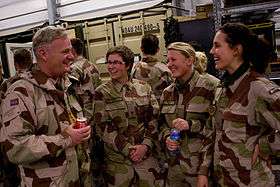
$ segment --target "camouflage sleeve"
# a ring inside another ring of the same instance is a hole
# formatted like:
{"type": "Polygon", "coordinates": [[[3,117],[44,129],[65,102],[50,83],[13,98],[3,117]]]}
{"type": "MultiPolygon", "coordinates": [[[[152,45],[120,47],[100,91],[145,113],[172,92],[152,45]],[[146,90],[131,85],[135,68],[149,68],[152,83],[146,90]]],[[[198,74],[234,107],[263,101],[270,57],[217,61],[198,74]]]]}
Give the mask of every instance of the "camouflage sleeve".
{"type": "MultiPolygon", "coordinates": [[[[126,156],[130,155],[129,154],[129,148],[133,145],[128,142],[126,137],[125,134],[125,130],[121,129],[125,127],[121,127],[116,125],[121,121],[116,121],[118,120],[122,120],[120,116],[116,116],[112,119],[109,114],[106,110],[106,104],[103,93],[97,89],[94,96],[94,117],[93,124],[96,129],[96,133],[100,136],[106,145],[111,148],[118,152],[120,152],[126,156]]],[[[121,115],[125,115],[124,112],[120,112],[117,114],[121,115]]]]}
{"type": "Polygon", "coordinates": [[[217,86],[219,84],[215,85],[216,89],[215,89],[213,97],[211,103],[208,108],[209,116],[206,120],[203,134],[205,136],[202,142],[202,145],[199,151],[201,155],[202,158],[200,166],[198,170],[198,174],[200,175],[204,175],[208,176],[209,174],[209,169],[211,164],[213,160],[214,149],[215,133],[216,133],[214,125],[214,115],[217,109],[216,104],[216,103],[222,92],[222,88],[217,86]]]}
{"type": "Polygon", "coordinates": [[[97,69],[97,67],[92,64],[91,65],[88,71],[87,71],[89,75],[91,78],[92,83],[95,90],[100,84],[101,86],[101,81],[99,73],[97,69]]]}
{"type": "Polygon", "coordinates": [[[83,69],[84,67],[83,76],[83,83],[82,88],[85,92],[85,94],[83,97],[83,109],[85,117],[86,117],[90,120],[92,120],[93,109],[92,102],[94,91],[101,83],[101,79],[100,78],[99,73],[96,67],[88,62],[89,63],[85,63],[83,69]]]}
{"type": "Polygon", "coordinates": [[[50,136],[43,134],[43,129],[36,129],[38,121],[37,120],[40,116],[35,116],[35,107],[31,97],[26,97],[26,94],[14,91],[7,95],[1,104],[2,115],[3,123],[3,127],[2,127],[7,138],[4,144],[5,150],[7,151],[7,155],[11,162],[18,164],[27,164],[43,160],[48,161],[52,157],[58,157],[64,150],[66,148],[70,146],[72,142],[71,138],[63,134],[59,134],[50,136]]]}
{"type": "Polygon", "coordinates": [[[170,73],[166,71],[162,73],[162,77],[160,78],[164,81],[161,81],[166,83],[166,85],[165,87],[169,86],[173,81],[173,79],[171,73],[170,73]]]}
{"type": "Polygon", "coordinates": [[[215,131],[212,122],[212,116],[210,116],[210,117],[207,121],[205,127],[205,138],[203,139],[201,148],[199,151],[201,155],[202,158],[200,166],[198,170],[198,174],[200,175],[204,175],[208,176],[209,174],[209,169],[213,159],[214,149],[215,131]]]}
{"type": "Polygon", "coordinates": [[[151,148],[153,147],[154,143],[154,141],[158,141],[158,130],[157,126],[158,122],[157,121],[159,109],[159,105],[155,96],[152,92],[151,88],[149,85],[150,99],[150,107],[143,112],[147,114],[148,115],[144,116],[145,119],[143,120],[147,120],[147,127],[145,127],[145,132],[144,137],[143,144],[147,145],[151,148]]]}
{"type": "Polygon", "coordinates": [[[159,140],[162,146],[164,147],[165,145],[165,141],[170,134],[170,128],[165,118],[165,115],[162,110],[163,110],[162,107],[164,99],[164,91],[162,95],[160,98],[160,111],[158,121],[159,140]]]}
{"type": "Polygon", "coordinates": [[[186,137],[190,134],[194,134],[202,139],[203,145],[200,150],[200,154],[204,156],[201,157],[203,158],[200,166],[198,169],[198,174],[204,175],[208,175],[208,168],[210,164],[212,158],[211,153],[212,145],[213,141],[212,136],[213,136],[210,121],[207,121],[208,117],[209,118],[208,114],[204,114],[200,113],[202,114],[192,114],[192,115],[191,119],[187,119],[189,126],[190,124],[190,129],[186,131],[182,131],[182,133],[186,133],[186,137]]]}
{"type": "Polygon", "coordinates": [[[280,155],[280,150],[278,142],[280,141],[280,133],[279,135],[280,127],[280,90],[279,86],[267,80],[263,80],[259,81],[256,81],[252,88],[254,89],[253,93],[255,94],[256,102],[255,112],[256,114],[256,123],[261,125],[266,124],[271,130],[266,131],[262,137],[260,137],[259,142],[261,153],[264,158],[268,155],[280,155]]]}

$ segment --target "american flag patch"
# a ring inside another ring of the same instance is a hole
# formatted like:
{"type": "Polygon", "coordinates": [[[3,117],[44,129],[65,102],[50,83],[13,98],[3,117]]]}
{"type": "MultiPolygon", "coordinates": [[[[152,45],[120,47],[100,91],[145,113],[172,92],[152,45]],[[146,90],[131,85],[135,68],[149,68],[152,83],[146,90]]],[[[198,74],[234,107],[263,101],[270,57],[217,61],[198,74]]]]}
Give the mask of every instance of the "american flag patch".
{"type": "Polygon", "coordinates": [[[10,100],[10,106],[14,106],[19,104],[19,101],[17,97],[16,99],[14,99],[10,100]]]}

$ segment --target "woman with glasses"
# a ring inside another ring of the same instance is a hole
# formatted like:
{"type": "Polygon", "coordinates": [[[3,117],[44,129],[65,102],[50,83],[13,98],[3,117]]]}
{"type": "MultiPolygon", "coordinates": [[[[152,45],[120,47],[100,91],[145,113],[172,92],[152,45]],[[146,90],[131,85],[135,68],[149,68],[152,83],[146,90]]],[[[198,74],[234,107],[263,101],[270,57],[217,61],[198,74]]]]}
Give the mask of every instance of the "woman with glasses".
{"type": "Polygon", "coordinates": [[[111,80],[103,84],[96,89],[94,106],[95,110],[94,119],[94,125],[96,125],[97,132],[101,137],[104,142],[104,150],[105,166],[104,179],[108,186],[125,186],[152,187],[159,186],[159,168],[157,160],[154,158],[155,148],[158,139],[156,118],[158,113],[159,106],[150,86],[145,82],[139,80],[133,79],[129,77],[134,60],[134,55],[132,51],[125,46],[117,46],[108,50],[106,56],[108,70],[111,80]]]}

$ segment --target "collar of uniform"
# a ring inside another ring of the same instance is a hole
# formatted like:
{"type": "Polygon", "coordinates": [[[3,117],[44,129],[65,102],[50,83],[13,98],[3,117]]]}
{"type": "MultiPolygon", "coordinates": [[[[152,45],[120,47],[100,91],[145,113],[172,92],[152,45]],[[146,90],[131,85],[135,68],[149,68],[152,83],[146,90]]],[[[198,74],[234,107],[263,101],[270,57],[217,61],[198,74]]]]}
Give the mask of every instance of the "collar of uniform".
{"type": "Polygon", "coordinates": [[[158,62],[158,60],[156,56],[157,55],[145,55],[144,57],[143,55],[142,62],[145,62],[149,64],[158,62]]]}
{"type": "Polygon", "coordinates": [[[78,56],[69,64],[72,65],[77,62],[83,60],[85,58],[81,55],[79,56],[78,56]]]}
{"type": "Polygon", "coordinates": [[[200,74],[195,70],[194,69],[193,75],[190,80],[189,83],[191,91],[195,86],[199,78],[200,74]]]}
{"type": "Polygon", "coordinates": [[[58,79],[54,79],[50,77],[49,77],[43,72],[38,68],[40,67],[35,67],[30,71],[26,72],[22,74],[21,73],[21,77],[25,79],[35,85],[44,89],[49,90],[56,90],[55,84],[57,83],[58,79]]]}
{"type": "Polygon", "coordinates": [[[238,68],[233,74],[229,74],[228,72],[225,72],[222,78],[223,85],[226,87],[230,87],[229,86],[234,84],[234,82],[238,79],[246,72],[247,72],[250,67],[250,64],[248,63],[242,63],[238,68]]]}
{"type": "Polygon", "coordinates": [[[125,86],[127,88],[125,89],[131,90],[133,86],[132,80],[127,80],[129,81],[124,84],[119,82],[120,81],[114,80],[112,78],[111,82],[112,80],[112,84],[115,89],[119,92],[121,92],[125,86]]]}
{"type": "MultiPolygon", "coordinates": [[[[72,84],[72,80],[71,82],[70,77],[68,73],[66,74],[64,74],[66,75],[62,77],[61,80],[63,90],[68,90],[68,89],[72,84]]],[[[75,81],[77,81],[76,79],[75,81]]]]}
{"type": "Polygon", "coordinates": [[[233,82],[234,83],[228,86],[228,87],[232,93],[236,90],[240,83],[244,78],[246,76],[250,73],[250,69],[246,69],[248,70],[244,73],[237,79],[233,82]]]}
{"type": "Polygon", "coordinates": [[[189,87],[191,91],[195,86],[197,81],[198,81],[199,77],[199,73],[195,70],[194,70],[191,77],[186,81],[183,83],[179,83],[179,81],[177,80],[175,80],[175,85],[179,91],[183,89],[184,88],[185,88],[189,87]]]}

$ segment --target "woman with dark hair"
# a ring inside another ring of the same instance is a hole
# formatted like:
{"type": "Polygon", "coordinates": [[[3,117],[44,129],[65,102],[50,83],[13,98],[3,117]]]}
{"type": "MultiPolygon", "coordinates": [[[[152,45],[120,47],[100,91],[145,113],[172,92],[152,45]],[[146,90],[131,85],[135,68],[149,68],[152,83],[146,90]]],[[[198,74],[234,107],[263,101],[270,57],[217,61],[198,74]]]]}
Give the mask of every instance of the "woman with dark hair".
{"type": "MultiPolygon", "coordinates": [[[[222,80],[221,88],[217,91],[212,108],[214,109],[212,123],[214,130],[210,137],[214,139],[214,145],[209,142],[205,142],[205,156],[212,154],[214,170],[213,173],[215,181],[220,186],[245,186],[264,187],[275,186],[273,174],[269,165],[270,161],[271,149],[268,139],[271,135],[276,135],[280,129],[280,89],[277,85],[266,79],[263,75],[269,60],[271,50],[267,49],[267,44],[250,31],[245,25],[237,23],[228,23],[221,27],[216,34],[213,42],[213,46],[210,52],[213,54],[217,70],[226,70],[222,80]]],[[[199,178],[198,186],[208,186],[207,181],[207,177],[200,175],[199,178]]]]}
{"type": "Polygon", "coordinates": [[[105,166],[104,179],[108,186],[120,186],[155,187],[159,186],[159,168],[157,160],[155,158],[155,146],[158,140],[157,125],[157,117],[159,106],[149,84],[143,81],[132,79],[129,76],[134,60],[134,54],[127,46],[118,46],[109,49],[106,54],[107,66],[111,80],[99,86],[96,90],[94,104],[94,125],[96,125],[97,132],[104,142],[104,153],[105,166]]]}

